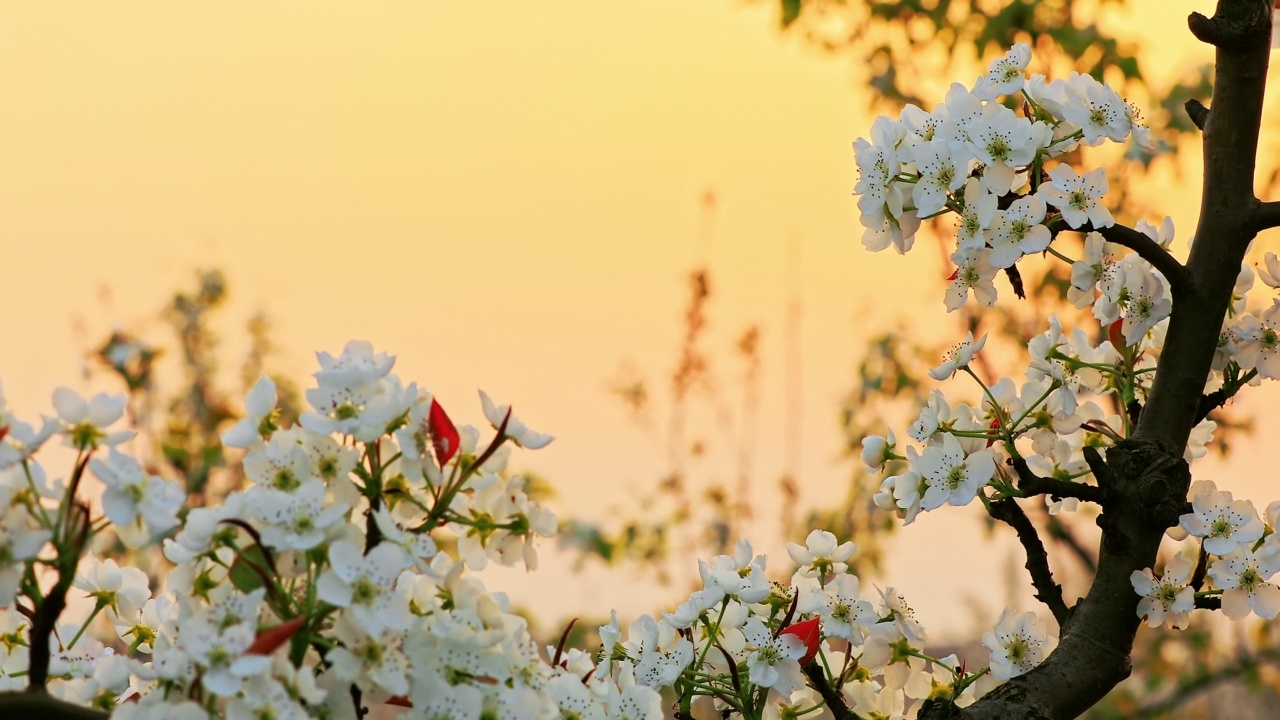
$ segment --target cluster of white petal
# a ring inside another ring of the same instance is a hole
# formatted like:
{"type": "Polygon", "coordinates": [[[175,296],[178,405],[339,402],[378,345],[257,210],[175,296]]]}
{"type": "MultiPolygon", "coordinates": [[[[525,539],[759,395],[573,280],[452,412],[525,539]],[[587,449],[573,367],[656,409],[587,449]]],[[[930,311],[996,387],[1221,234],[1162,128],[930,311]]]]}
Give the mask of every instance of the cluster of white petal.
{"type": "Polygon", "coordinates": [[[123,416],[125,398],[101,395],[86,399],[65,388],[54,394],[56,414],[37,431],[12,416],[0,391],[0,690],[22,688],[28,668],[30,620],[16,609],[34,562],[57,567],[55,547],[72,547],[71,526],[88,534],[111,531],[132,548],[163,539],[164,555],[173,564],[154,593],[146,573],[89,555],[77,567],[71,594],[88,597],[116,637],[95,638],[89,624],[62,627],[51,639],[50,693],[72,702],[112,709],[125,718],[310,717],[355,718],[354,684],[366,705],[390,701],[413,706],[411,717],[473,719],[488,715],[547,719],[575,709],[585,715],[656,720],[662,716],[660,696],[626,665],[598,674],[589,655],[555,666],[538,650],[522,618],[512,613],[506,598],[467,573],[488,563],[537,565],[536,539],[555,535],[556,516],[526,494],[523,479],[506,471],[511,445],[540,448],[552,441],[481,392],[481,410],[500,436],[453,424],[431,395],[393,375],[394,358],[354,341],[340,355],[318,354],[320,369],[299,426],[281,427],[275,383],[263,377],[246,397],[246,416],[223,435],[226,447],[242,448],[245,485],[214,505],[181,510],[187,498],[179,484],[154,474],[122,448],[133,432],[112,427],[123,416]],[[80,454],[78,473],[91,472],[105,487],[100,508],[74,526],[60,508],[70,482],[49,483],[35,453],[57,433],[80,454]],[[454,555],[438,551],[445,539],[454,555]]]}
{"type": "MultiPolygon", "coordinates": [[[[1172,282],[1151,263],[1163,266],[1175,236],[1172,219],[1118,229],[1104,201],[1109,185],[1103,169],[1080,171],[1061,160],[1077,147],[1129,141],[1150,149],[1150,132],[1137,122],[1138,112],[1108,86],[1082,74],[1054,80],[1025,73],[1032,58],[1028,47],[1020,44],[991,66],[970,90],[956,83],[932,112],[908,105],[898,119],[880,117],[854,148],[860,174],[856,189],[867,249],[909,251],[922,219],[955,213],[955,269],[945,294],[946,308],[956,310],[972,298],[989,307],[997,300],[995,276],[1030,254],[1045,253],[1070,265],[1069,302],[1091,312],[1097,326],[1068,328],[1051,315],[1048,329],[1031,340],[1025,379],[982,378],[968,367],[987,339],[970,334],[929,374],[941,382],[962,372],[981,387],[983,401],[976,406],[951,401],[936,389],[909,428],[906,443],[893,432],[863,440],[862,459],[870,471],[887,474],[874,500],[910,524],[920,512],[969,503],[979,495],[989,501],[1043,494],[1051,514],[1074,511],[1096,488],[1071,491],[1072,484],[1095,485],[1084,450],[1100,452],[1131,435],[1135,415],[1148,399],[1172,310],[1172,282]],[[1064,229],[1083,234],[1083,247],[1074,253],[1050,246],[1064,229]],[[1024,472],[1053,483],[1029,492],[1022,488],[1024,472]],[[1108,240],[1144,250],[1142,256],[1108,240]]],[[[1157,576],[1150,568],[1133,574],[1133,587],[1142,598],[1137,613],[1152,625],[1186,626],[1199,597],[1219,596],[1224,613],[1233,620],[1254,613],[1269,619],[1280,615],[1280,587],[1270,580],[1280,569],[1280,545],[1273,522],[1265,526],[1250,503],[1200,482],[1189,493],[1192,509],[1171,535],[1197,538],[1201,566],[1180,554],[1157,576]]],[[[1228,399],[1244,386],[1280,376],[1280,258],[1267,251],[1256,266],[1241,266],[1205,390],[1228,399]],[[1256,284],[1267,296],[1260,302],[1250,299],[1256,284]]],[[[1188,462],[1205,455],[1217,424],[1205,418],[1192,431],[1184,457],[1188,462]]],[[[1008,616],[990,641],[1022,653],[1027,628],[1008,616]]],[[[991,666],[1003,678],[1017,672],[1018,660],[1011,655],[991,666]]]]}
{"type": "Polygon", "coordinates": [[[929,111],[907,104],[898,120],[881,115],[873,124],[870,139],[858,139],[853,147],[860,176],[855,188],[864,232],[862,243],[873,252],[892,246],[902,254],[909,250],[922,220],[950,213],[957,215],[956,247],[951,257],[956,269],[944,297],[948,310],[956,310],[972,298],[985,307],[993,304],[998,294],[992,281],[999,270],[1014,266],[1022,256],[1047,251],[1055,234],[1063,229],[1106,228],[1114,222],[1103,201],[1109,184],[1102,168],[1083,173],[1056,160],[1081,146],[1130,140],[1150,150],[1150,131],[1136,120],[1138,112],[1109,87],[1087,75],[1075,74],[1050,82],[1042,75],[1025,75],[1032,54],[1026,44],[1016,45],[970,88],[953,83],[943,103],[929,111]],[[1020,114],[1006,106],[999,98],[1016,96],[1025,110],[1020,114]]]}
{"type": "Polygon", "coordinates": [[[739,540],[732,553],[700,562],[702,585],[674,610],[657,618],[643,615],[623,630],[615,613],[611,623],[599,628],[604,650],[595,672],[606,675],[620,666],[633,670],[637,682],[658,689],[671,688],[679,692],[683,682],[696,677],[703,691],[717,698],[717,707],[750,715],[742,710],[749,698],[766,697],[766,716],[786,717],[787,709],[814,703],[812,689],[805,686],[802,665],[812,660],[811,673],[823,667],[834,679],[843,669],[858,668],[834,682],[850,710],[864,717],[913,717],[925,698],[946,697],[965,707],[997,684],[1038,664],[1052,647],[1052,635],[1035,615],[1019,616],[1019,627],[1008,630],[1006,620],[993,631],[1003,640],[992,646],[992,667],[972,672],[955,655],[937,659],[926,654],[926,632],[904,595],[889,586],[871,598],[864,596],[858,577],[848,571],[855,548],[851,542],[840,543],[830,531],[813,530],[803,544],[789,543],[786,551],[796,566],[786,584],[768,581],[767,557],[755,554],[749,541],[739,540]],[[1019,670],[1006,673],[997,663],[1014,663],[1019,670]]]}

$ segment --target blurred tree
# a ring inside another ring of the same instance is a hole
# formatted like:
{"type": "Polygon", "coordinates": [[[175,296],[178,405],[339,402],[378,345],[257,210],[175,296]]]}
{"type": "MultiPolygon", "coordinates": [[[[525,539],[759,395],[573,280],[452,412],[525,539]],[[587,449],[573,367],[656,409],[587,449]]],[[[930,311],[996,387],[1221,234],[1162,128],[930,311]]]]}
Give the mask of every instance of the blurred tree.
{"type": "MultiPolygon", "coordinates": [[[[173,336],[173,347],[166,352],[167,341],[153,345],[135,334],[116,329],[93,353],[99,367],[122,380],[130,397],[129,411],[137,426],[148,430],[144,436],[152,448],[140,454],[165,463],[171,471],[165,476],[175,476],[184,481],[192,508],[206,504],[209,499],[223,495],[239,483],[239,475],[227,477],[223,487],[209,487],[215,471],[240,472],[237,466],[228,466],[219,435],[229,421],[239,418],[240,399],[264,372],[268,358],[274,352],[268,318],[261,312],[254,314],[245,325],[249,344],[235,385],[229,388],[220,376],[220,342],[211,325],[215,315],[223,306],[228,292],[224,275],[219,270],[198,271],[194,290],[176,292],[160,314],[173,336]],[[171,394],[156,379],[158,363],[166,355],[175,355],[182,381],[171,394]],[[155,427],[156,408],[162,409],[163,427],[155,427]]],[[[286,381],[276,381],[283,421],[295,423],[299,406],[299,390],[286,381]]]]}

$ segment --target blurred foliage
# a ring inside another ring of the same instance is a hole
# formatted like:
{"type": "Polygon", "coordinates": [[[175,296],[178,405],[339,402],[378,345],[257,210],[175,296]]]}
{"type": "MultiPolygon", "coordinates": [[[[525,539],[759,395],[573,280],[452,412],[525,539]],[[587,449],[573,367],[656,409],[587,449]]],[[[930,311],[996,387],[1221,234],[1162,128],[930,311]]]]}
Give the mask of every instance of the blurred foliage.
{"type": "MultiPolygon", "coordinates": [[[[1209,97],[1210,66],[1184,67],[1178,81],[1155,85],[1139,43],[1114,34],[1102,17],[1109,10],[1124,9],[1127,0],[1100,0],[1090,3],[1051,0],[780,0],[781,29],[828,53],[855,58],[860,69],[865,68],[871,108],[896,110],[906,102],[930,109],[946,90],[937,84],[938,77],[969,84],[979,71],[1018,41],[1031,45],[1036,65],[1058,77],[1072,70],[1104,79],[1153,115],[1144,119],[1155,131],[1162,152],[1177,151],[1177,135],[1198,132],[1182,109],[1186,99],[1209,97]],[[1173,135],[1162,138],[1166,129],[1173,135]]],[[[1154,156],[1133,146],[1129,160],[1146,167],[1154,156]]]]}
{"type": "MultiPolygon", "coordinates": [[[[219,370],[220,341],[212,326],[227,297],[226,281],[220,270],[199,271],[193,290],[176,292],[160,315],[171,337],[151,342],[134,333],[118,330],[97,346],[94,356],[97,366],[120,379],[129,393],[129,411],[150,448],[141,455],[165,466],[165,476],[183,480],[193,508],[238,487],[241,479],[239,467],[228,464],[218,435],[228,423],[238,418],[241,399],[264,372],[267,360],[274,351],[269,320],[261,311],[247,320],[245,332],[249,344],[235,384],[227,388],[219,370]],[[157,378],[160,362],[167,357],[175,358],[180,379],[171,394],[157,378]],[[226,475],[221,487],[210,488],[212,478],[221,469],[226,475]]],[[[299,390],[286,380],[276,380],[282,419],[287,423],[295,422],[299,411],[299,390]]]]}

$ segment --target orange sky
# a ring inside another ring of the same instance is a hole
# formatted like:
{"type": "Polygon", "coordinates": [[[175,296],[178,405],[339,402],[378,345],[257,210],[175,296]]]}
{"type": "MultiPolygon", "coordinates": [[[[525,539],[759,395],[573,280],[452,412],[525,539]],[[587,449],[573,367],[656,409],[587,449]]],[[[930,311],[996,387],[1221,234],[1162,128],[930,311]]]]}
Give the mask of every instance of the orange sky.
{"type": "MultiPolygon", "coordinates": [[[[480,420],[473,389],[480,386],[559,439],[548,449],[516,460],[558,481],[562,515],[626,502],[635,483],[654,483],[664,468],[662,443],[635,428],[605,388],[625,360],[661,383],[674,362],[687,269],[699,258],[699,197],[709,188],[720,198],[708,257],[715,280],[709,348],[726,359],[733,339],[750,323],[762,324],[765,381],[756,483],[770,486],[782,468],[784,278],[788,243],[800,245],[803,313],[803,459],[798,469],[810,504],[844,479],[836,414],[864,334],[898,321],[934,334],[950,332],[929,252],[908,259],[867,253],[859,246],[851,141],[870,126],[854,67],[777,36],[773,3],[691,0],[353,4],[327,1],[269,3],[6,3],[0,9],[0,83],[7,109],[0,116],[0,307],[5,307],[0,372],[12,404],[24,415],[47,410],[52,387],[77,382],[87,339],[72,328],[81,323],[95,339],[117,324],[155,334],[146,318],[199,267],[222,267],[233,289],[227,345],[253,308],[268,309],[295,378],[311,372],[311,354],[357,336],[399,356],[399,373],[429,386],[461,422],[480,420]]],[[[930,626],[969,621],[955,597],[979,594],[1001,566],[969,578],[934,547],[992,553],[970,512],[929,517],[899,536],[888,581],[904,588],[930,626]]],[[[516,592],[561,588],[545,611],[649,610],[675,590],[640,593],[625,578],[577,577],[549,558],[535,577],[500,576],[516,592]]],[[[1152,57],[1161,68],[1198,49],[1177,19],[1204,2],[1148,2],[1162,13],[1141,27],[1167,34],[1152,57]]],[[[1194,194],[1174,214],[1184,232],[1193,225],[1194,194]]],[[[772,538],[771,516],[757,530],[772,538]]],[[[1002,590],[983,603],[1003,605],[1002,590]]]]}

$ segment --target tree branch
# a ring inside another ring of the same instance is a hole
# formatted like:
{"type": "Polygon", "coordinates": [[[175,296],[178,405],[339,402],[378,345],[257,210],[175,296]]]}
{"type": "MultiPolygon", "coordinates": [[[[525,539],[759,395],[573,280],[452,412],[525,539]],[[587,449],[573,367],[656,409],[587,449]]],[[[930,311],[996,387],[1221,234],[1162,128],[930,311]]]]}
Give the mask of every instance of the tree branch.
{"type": "Polygon", "coordinates": [[[1222,603],[1220,596],[1202,596],[1195,598],[1195,609],[1202,609],[1216,610],[1221,609],[1222,603]]]}
{"type": "Polygon", "coordinates": [[[1055,582],[1048,564],[1048,556],[1043,544],[1033,524],[1014,499],[1005,499],[992,502],[987,506],[990,516],[1011,526],[1015,531],[1027,554],[1026,568],[1030,574],[1037,598],[1047,606],[1060,625],[1066,621],[1069,610],[1063,598],[1061,586],[1055,582]]]}
{"type": "Polygon", "coordinates": [[[1269,23],[1273,3],[1260,0],[1237,1],[1229,12],[1224,12],[1223,2],[1220,0],[1217,10],[1211,19],[1198,12],[1192,12],[1188,18],[1188,26],[1194,36],[1204,42],[1219,48],[1244,49],[1254,44],[1268,41],[1260,38],[1257,29],[1263,19],[1269,23]]]}
{"type": "Polygon", "coordinates": [[[1252,214],[1253,228],[1255,232],[1264,230],[1280,226],[1280,202],[1276,201],[1259,203],[1252,214]]]}
{"type": "Polygon", "coordinates": [[[1184,104],[1184,108],[1194,125],[1203,132],[1206,126],[1210,113],[1210,109],[1205,106],[1198,100],[1193,98],[1189,100],[1184,104]]]}
{"type": "Polygon", "coordinates": [[[1114,224],[1104,228],[1092,228],[1102,235],[1105,240],[1123,246],[1132,250],[1149,263],[1169,281],[1171,288],[1174,292],[1181,292],[1190,281],[1185,267],[1157,242],[1145,234],[1134,229],[1120,224],[1114,224]]]}
{"type": "Polygon", "coordinates": [[[27,692],[0,693],[0,718],[39,718],[43,720],[108,720],[109,714],[99,710],[66,702],[53,697],[42,691],[25,691],[27,692]]]}
{"type": "Polygon", "coordinates": [[[1047,495],[1057,498],[1075,498],[1083,501],[1102,504],[1103,494],[1100,488],[1082,483],[1066,480],[1038,476],[1028,466],[1025,459],[1021,457],[1015,457],[1011,461],[1019,480],[1018,487],[1026,496],[1047,495]]]}

